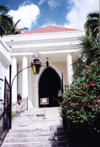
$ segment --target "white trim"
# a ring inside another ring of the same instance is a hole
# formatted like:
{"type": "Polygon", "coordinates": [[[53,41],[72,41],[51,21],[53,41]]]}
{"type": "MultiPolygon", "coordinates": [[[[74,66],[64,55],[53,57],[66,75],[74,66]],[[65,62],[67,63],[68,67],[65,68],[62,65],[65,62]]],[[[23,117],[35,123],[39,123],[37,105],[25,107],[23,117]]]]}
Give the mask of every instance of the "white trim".
{"type": "Polygon", "coordinates": [[[11,52],[11,50],[5,43],[1,38],[0,36],[0,42],[5,49],[9,52],[11,52]]]}
{"type": "MultiPolygon", "coordinates": [[[[42,55],[45,54],[53,54],[60,53],[58,54],[65,53],[72,53],[80,51],[80,49],[74,49],[70,50],[60,50],[46,51],[38,51],[38,53],[42,55]]],[[[22,53],[11,53],[11,56],[23,56],[23,54],[26,55],[31,55],[32,57],[33,53],[34,52],[26,52],[22,53]]]]}
{"type": "Polygon", "coordinates": [[[21,40],[19,41],[24,40],[30,40],[30,38],[36,40],[37,38],[40,39],[44,37],[45,37],[47,40],[47,36],[50,36],[48,38],[51,38],[49,39],[54,38],[64,38],[65,36],[68,37],[72,37],[73,34],[73,37],[85,35],[85,31],[79,30],[75,31],[70,31],[56,32],[41,33],[26,34],[21,34],[13,35],[9,35],[9,39],[8,36],[4,36],[4,40],[7,42],[11,42],[21,40]]]}
{"type": "Polygon", "coordinates": [[[4,43],[2,39],[0,37],[0,58],[6,65],[10,65],[11,64],[11,60],[9,52],[10,54],[11,51],[9,47],[8,49],[8,46],[4,43]]]}

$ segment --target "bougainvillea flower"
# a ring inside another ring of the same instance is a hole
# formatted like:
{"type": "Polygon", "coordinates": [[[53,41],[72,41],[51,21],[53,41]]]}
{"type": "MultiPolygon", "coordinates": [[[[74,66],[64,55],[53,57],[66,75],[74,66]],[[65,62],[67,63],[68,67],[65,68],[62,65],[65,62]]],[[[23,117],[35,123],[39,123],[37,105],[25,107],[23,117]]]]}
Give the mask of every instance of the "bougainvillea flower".
{"type": "Polygon", "coordinates": [[[95,83],[93,82],[92,84],[94,89],[95,83]]]}
{"type": "Polygon", "coordinates": [[[66,104],[67,100],[67,99],[65,99],[64,101],[66,104]]]}
{"type": "Polygon", "coordinates": [[[94,103],[92,103],[92,107],[94,108],[94,103]]]}
{"type": "Polygon", "coordinates": [[[87,70],[84,71],[87,72],[87,70]]]}
{"type": "Polygon", "coordinates": [[[84,122],[83,118],[81,121],[84,122]]]}
{"type": "Polygon", "coordinates": [[[82,89],[80,92],[81,93],[83,93],[82,89]]]}
{"type": "Polygon", "coordinates": [[[86,65],[86,68],[90,68],[90,65],[86,65]]]}
{"type": "Polygon", "coordinates": [[[88,86],[89,88],[91,85],[91,83],[89,83],[88,86]]]}

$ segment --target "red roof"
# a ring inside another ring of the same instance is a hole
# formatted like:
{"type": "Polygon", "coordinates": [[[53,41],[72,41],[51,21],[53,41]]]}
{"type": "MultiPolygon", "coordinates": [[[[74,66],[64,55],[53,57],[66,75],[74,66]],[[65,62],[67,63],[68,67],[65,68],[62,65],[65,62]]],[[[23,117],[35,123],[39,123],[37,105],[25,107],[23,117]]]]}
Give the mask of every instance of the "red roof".
{"type": "Polygon", "coordinates": [[[74,29],[61,27],[55,26],[48,26],[44,27],[34,30],[23,33],[21,34],[27,34],[40,33],[45,33],[54,32],[58,32],[71,31],[77,31],[79,29],[74,29]]]}

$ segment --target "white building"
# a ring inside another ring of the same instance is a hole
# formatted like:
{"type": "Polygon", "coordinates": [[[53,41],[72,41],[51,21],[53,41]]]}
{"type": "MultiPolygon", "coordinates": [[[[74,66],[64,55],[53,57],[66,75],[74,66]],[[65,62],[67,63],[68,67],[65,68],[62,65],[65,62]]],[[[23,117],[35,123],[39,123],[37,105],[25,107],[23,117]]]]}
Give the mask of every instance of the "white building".
{"type": "Polygon", "coordinates": [[[47,26],[49,27],[45,27],[25,33],[22,34],[5,36],[3,39],[7,45],[7,46],[11,48],[12,70],[12,79],[13,79],[17,72],[23,68],[29,66],[33,60],[32,56],[34,52],[38,52],[41,56],[40,60],[42,64],[43,65],[44,65],[48,58],[49,63],[49,67],[48,68],[44,67],[41,67],[39,75],[34,75],[31,68],[28,68],[21,72],[14,81],[13,86],[13,95],[12,93],[13,102],[16,101],[17,97],[17,93],[21,94],[23,98],[28,96],[29,100],[33,103],[33,107],[39,107],[40,105],[40,98],[48,97],[49,99],[49,105],[47,106],[56,106],[57,104],[55,98],[59,99],[59,95],[61,88],[61,84],[62,74],[63,72],[63,86],[71,83],[72,81],[73,70],[72,65],[73,61],[79,56],[80,52],[79,41],[79,37],[83,36],[85,32],[80,30],[65,28],[58,27],[54,26],[47,26]]]}
{"type": "MultiPolygon", "coordinates": [[[[0,38],[0,99],[3,100],[4,98],[4,80],[6,76],[7,80],[9,80],[9,65],[11,65],[11,61],[10,52],[11,52],[10,48],[6,45],[1,37],[0,38]]],[[[0,102],[0,104],[0,109],[2,106],[0,102]]]]}

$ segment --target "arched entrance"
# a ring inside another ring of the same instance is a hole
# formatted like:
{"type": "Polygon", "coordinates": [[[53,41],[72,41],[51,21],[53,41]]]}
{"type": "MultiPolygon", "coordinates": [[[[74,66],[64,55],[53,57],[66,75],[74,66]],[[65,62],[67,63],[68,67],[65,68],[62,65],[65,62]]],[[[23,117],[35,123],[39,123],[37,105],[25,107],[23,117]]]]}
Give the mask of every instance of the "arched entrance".
{"type": "Polygon", "coordinates": [[[49,104],[44,106],[46,107],[55,107],[59,106],[59,101],[61,101],[61,94],[60,96],[61,92],[61,80],[59,76],[55,70],[53,68],[49,67],[45,69],[45,70],[42,74],[39,80],[39,107],[43,107],[43,105],[40,104],[40,99],[43,98],[49,98],[49,104]]]}

